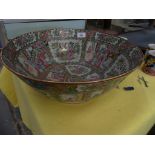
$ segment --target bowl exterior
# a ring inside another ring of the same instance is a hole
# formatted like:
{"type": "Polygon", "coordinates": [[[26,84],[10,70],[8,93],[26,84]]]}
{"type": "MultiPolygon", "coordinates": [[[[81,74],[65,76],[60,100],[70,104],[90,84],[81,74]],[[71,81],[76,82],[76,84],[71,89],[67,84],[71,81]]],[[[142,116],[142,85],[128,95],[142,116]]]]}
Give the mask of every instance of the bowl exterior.
{"type": "Polygon", "coordinates": [[[26,83],[35,89],[39,91],[45,95],[49,97],[54,98],[59,101],[61,102],[74,103],[83,103],[87,101],[106,92],[112,88],[113,88],[117,87],[119,83],[123,81],[126,77],[128,75],[125,75],[120,77],[106,81],[95,82],[91,83],[80,83],[75,84],[61,83],[48,83],[36,81],[21,77],[18,77],[21,79],[26,83]]]}

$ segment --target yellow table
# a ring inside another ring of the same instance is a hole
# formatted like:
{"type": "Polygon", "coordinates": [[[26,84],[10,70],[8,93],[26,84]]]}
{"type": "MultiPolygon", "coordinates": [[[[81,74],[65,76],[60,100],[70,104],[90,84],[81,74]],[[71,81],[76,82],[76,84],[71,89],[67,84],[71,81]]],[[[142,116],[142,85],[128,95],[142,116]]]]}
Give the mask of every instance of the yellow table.
{"type": "Polygon", "coordinates": [[[145,134],[148,132],[155,122],[155,77],[152,77],[143,73],[139,70],[137,70],[127,77],[127,79],[120,84],[119,89],[115,88],[112,90],[90,101],[89,103],[80,105],[72,105],[68,104],[60,103],[53,99],[50,99],[40,93],[36,91],[13,75],[4,67],[0,76],[0,87],[3,92],[8,98],[14,106],[19,106],[23,120],[29,129],[31,129],[34,134],[145,134]],[[148,83],[149,87],[148,88],[142,83],[140,84],[137,80],[137,75],[143,76],[148,83]],[[132,91],[124,91],[123,88],[125,86],[134,86],[135,89],[132,91]]]}

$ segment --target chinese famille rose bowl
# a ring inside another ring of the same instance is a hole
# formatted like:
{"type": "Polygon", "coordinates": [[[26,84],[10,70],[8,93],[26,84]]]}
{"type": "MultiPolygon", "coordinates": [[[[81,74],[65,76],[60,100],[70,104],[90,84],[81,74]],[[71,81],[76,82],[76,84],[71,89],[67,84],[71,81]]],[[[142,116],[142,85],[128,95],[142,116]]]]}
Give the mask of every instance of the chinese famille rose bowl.
{"type": "Polygon", "coordinates": [[[11,40],[2,51],[2,60],[5,66],[12,72],[29,85],[50,97],[54,97],[59,100],[71,103],[82,103],[98,95],[100,95],[112,88],[117,86],[122,80],[138,66],[140,65],[143,59],[143,55],[140,49],[130,44],[122,38],[108,35],[102,32],[84,30],[64,29],[51,29],[47,30],[27,33],[11,40]]]}

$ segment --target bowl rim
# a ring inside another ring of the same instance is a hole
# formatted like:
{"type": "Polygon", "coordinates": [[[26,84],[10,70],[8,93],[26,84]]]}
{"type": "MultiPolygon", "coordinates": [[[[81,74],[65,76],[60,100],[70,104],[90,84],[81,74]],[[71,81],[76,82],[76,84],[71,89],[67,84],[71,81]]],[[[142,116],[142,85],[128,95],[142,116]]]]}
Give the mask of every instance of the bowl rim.
{"type": "MultiPolygon", "coordinates": [[[[23,35],[30,33],[36,32],[49,31],[55,29],[62,30],[69,30],[69,28],[53,28],[53,29],[48,29],[37,31],[28,32],[14,38],[9,40],[8,43],[1,49],[0,56],[1,60],[3,64],[8,70],[12,72],[16,75],[20,77],[25,78],[29,80],[32,80],[36,82],[40,82],[50,84],[48,83],[59,84],[89,84],[101,82],[105,82],[115,79],[125,76],[129,74],[138,68],[142,63],[144,59],[144,55],[141,49],[139,48],[139,50],[142,56],[142,60],[140,62],[135,68],[131,69],[126,72],[119,75],[118,75],[111,77],[103,79],[94,80],[86,81],[73,81],[75,82],[60,81],[44,80],[31,77],[29,77],[14,70],[7,65],[3,60],[3,49],[7,47],[7,46],[10,42],[11,41],[22,36],[23,35]]],[[[124,39],[118,36],[107,34],[106,31],[102,30],[93,30],[79,29],[74,29],[76,30],[90,31],[95,32],[99,32],[109,36],[112,36],[117,37],[122,39],[124,39]]],[[[126,41],[127,43],[136,47],[137,47],[139,46],[137,46],[132,43],[130,43],[127,39],[126,41]]],[[[71,28],[70,28],[70,29],[75,30],[71,28]]]]}

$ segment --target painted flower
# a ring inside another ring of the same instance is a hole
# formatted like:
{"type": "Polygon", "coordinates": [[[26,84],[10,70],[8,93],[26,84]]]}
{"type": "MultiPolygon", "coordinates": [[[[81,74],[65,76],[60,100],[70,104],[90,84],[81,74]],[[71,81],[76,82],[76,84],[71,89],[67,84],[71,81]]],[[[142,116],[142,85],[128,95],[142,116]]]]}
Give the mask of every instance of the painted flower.
{"type": "Polygon", "coordinates": [[[78,85],[76,89],[78,92],[82,92],[87,90],[89,88],[85,85],[78,85]]]}

